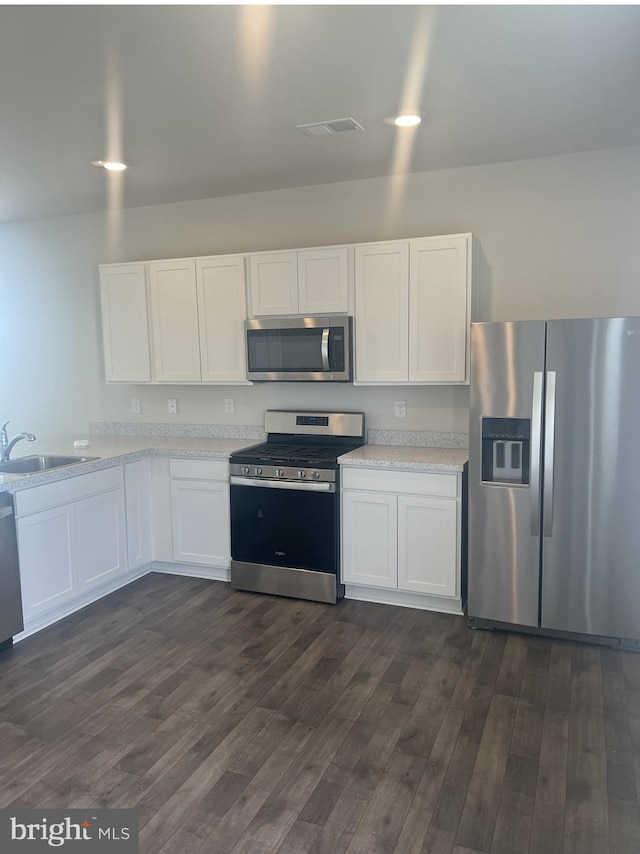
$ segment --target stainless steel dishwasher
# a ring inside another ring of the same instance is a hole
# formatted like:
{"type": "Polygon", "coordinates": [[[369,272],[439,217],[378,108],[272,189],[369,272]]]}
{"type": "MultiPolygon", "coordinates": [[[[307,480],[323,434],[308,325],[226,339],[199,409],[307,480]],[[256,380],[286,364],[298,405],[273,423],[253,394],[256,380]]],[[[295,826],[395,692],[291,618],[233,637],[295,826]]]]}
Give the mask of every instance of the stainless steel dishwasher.
{"type": "Polygon", "coordinates": [[[24,629],[23,620],[20,580],[13,496],[8,493],[0,493],[0,651],[7,649],[13,644],[13,636],[24,629]]]}

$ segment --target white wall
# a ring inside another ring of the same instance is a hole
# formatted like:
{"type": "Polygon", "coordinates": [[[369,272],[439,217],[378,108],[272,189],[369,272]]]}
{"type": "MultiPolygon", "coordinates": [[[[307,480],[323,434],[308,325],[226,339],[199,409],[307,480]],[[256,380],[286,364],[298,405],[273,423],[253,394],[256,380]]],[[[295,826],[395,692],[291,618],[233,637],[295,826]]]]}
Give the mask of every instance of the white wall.
{"type": "Polygon", "coordinates": [[[45,438],[70,437],[86,433],[88,420],[134,420],[261,424],[265,407],[363,408],[370,426],[384,428],[467,431],[467,388],[360,388],[332,385],[263,385],[246,388],[106,386],[103,379],[97,292],[97,263],[332,244],[472,231],[480,244],[480,320],[640,314],[637,260],[640,231],[637,202],[640,197],[640,147],[628,148],[419,174],[397,180],[375,179],[126,210],[118,218],[100,213],[0,226],[0,343],[1,373],[0,418],[12,418],[15,430],[29,429],[45,438]],[[394,399],[407,400],[408,418],[393,418],[394,399]],[[168,396],[179,398],[179,415],[172,419],[165,410],[168,396]],[[131,416],[128,401],[134,396],[142,398],[142,416],[131,416]],[[235,397],[236,414],[224,416],[223,398],[235,397]]]}

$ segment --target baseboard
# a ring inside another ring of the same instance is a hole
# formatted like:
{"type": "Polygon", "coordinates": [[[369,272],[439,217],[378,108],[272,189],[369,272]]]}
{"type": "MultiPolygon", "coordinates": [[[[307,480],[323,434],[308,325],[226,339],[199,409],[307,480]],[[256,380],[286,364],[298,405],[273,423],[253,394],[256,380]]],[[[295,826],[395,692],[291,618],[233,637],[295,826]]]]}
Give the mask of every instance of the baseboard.
{"type": "MultiPolygon", "coordinates": [[[[191,564],[160,561],[153,562],[127,573],[107,585],[95,589],[66,603],[58,609],[26,622],[25,629],[14,637],[14,644],[19,642],[57,622],[117,590],[141,578],[150,572],[154,572],[220,581],[230,583],[230,572],[228,567],[215,567],[191,564]]],[[[361,601],[427,610],[456,615],[463,613],[461,600],[436,597],[402,591],[355,585],[345,585],[345,598],[361,601]]]]}
{"type": "Polygon", "coordinates": [[[162,561],[153,561],[149,570],[162,573],[229,582],[230,578],[230,571],[228,567],[215,567],[193,564],[168,562],[162,561]]]}
{"type": "Polygon", "coordinates": [[[148,574],[152,569],[152,565],[148,564],[128,572],[107,584],[93,589],[89,592],[65,603],[58,608],[40,616],[26,621],[24,630],[13,637],[14,643],[18,643],[33,634],[65,618],[98,600],[148,574]]]}
{"type": "Polygon", "coordinates": [[[462,603],[460,599],[444,597],[431,596],[424,594],[365,586],[346,584],[345,589],[345,598],[368,602],[393,605],[456,615],[463,615],[462,603]]]}

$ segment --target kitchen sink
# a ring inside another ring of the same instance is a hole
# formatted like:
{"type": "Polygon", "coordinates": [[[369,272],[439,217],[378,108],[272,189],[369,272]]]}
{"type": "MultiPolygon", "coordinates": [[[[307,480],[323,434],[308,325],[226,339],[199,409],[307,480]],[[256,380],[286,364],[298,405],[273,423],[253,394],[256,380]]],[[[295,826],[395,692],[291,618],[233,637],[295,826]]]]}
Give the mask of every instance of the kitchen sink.
{"type": "Polygon", "coordinates": [[[91,461],[98,459],[98,457],[85,457],[54,455],[34,455],[6,461],[0,461],[0,473],[9,474],[34,474],[49,470],[91,461]]]}

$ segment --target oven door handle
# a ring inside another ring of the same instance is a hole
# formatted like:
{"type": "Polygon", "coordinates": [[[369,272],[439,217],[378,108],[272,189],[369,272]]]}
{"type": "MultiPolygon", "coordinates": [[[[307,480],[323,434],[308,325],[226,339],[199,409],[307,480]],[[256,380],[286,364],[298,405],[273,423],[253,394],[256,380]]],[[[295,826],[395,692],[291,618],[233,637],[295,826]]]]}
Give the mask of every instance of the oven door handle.
{"type": "Polygon", "coordinates": [[[244,478],[245,477],[232,476],[230,479],[230,485],[237,485],[261,488],[324,492],[335,492],[335,484],[331,482],[308,482],[276,481],[264,479],[244,478]]]}

